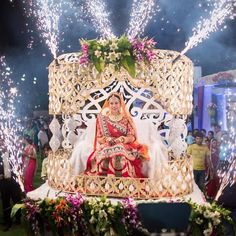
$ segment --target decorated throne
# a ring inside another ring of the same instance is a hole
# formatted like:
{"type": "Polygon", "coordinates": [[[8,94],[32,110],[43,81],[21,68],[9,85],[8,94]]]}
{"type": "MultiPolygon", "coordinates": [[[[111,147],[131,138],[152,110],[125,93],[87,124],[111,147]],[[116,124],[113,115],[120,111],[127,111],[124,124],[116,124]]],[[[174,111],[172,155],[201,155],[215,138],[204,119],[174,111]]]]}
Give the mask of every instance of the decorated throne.
{"type": "Polygon", "coordinates": [[[132,197],[138,199],[145,199],[175,196],[181,196],[191,193],[193,188],[192,161],[186,154],[186,147],[185,139],[187,132],[185,122],[186,116],[192,112],[193,67],[191,61],[183,55],[176,63],[172,62],[179,54],[173,51],[161,50],[155,50],[156,58],[151,64],[140,62],[136,65],[136,77],[131,76],[125,68],[116,69],[112,64],[105,67],[103,71],[98,72],[93,64],[83,65],[79,63],[81,53],[62,54],[49,65],[49,111],[54,117],[50,126],[53,135],[50,144],[53,152],[49,156],[48,183],[51,188],[65,192],[79,192],[86,195],[105,195],[115,197],[132,197]],[[87,158],[93,150],[93,143],[95,132],[95,119],[107,97],[114,91],[120,92],[126,103],[126,108],[133,118],[137,131],[138,141],[147,145],[151,159],[145,170],[148,174],[148,178],[137,178],[107,177],[83,175],[87,158]],[[151,169],[153,162],[160,162],[159,170],[151,169]],[[57,114],[62,116],[62,124],[58,123],[57,114]],[[79,149],[79,157],[75,156],[73,149],[79,149]],[[64,140],[59,139],[61,133],[64,140]]]}

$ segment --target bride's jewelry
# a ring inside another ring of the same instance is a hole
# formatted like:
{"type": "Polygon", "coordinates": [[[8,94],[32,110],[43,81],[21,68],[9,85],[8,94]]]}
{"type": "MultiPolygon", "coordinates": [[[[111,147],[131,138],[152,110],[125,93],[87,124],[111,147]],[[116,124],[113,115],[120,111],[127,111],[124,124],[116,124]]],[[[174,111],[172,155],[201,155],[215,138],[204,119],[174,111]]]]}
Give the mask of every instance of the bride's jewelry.
{"type": "Polygon", "coordinates": [[[110,120],[115,122],[120,121],[123,117],[123,115],[121,114],[113,115],[109,113],[108,117],[109,117],[110,120]]]}
{"type": "Polygon", "coordinates": [[[125,137],[121,136],[120,139],[121,143],[125,143],[125,137]]]}

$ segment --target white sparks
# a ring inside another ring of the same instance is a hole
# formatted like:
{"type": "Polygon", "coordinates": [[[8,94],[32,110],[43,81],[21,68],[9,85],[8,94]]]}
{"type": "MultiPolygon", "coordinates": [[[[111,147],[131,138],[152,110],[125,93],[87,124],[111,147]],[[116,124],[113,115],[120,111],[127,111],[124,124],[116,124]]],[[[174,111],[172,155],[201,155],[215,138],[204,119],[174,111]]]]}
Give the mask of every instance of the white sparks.
{"type": "Polygon", "coordinates": [[[129,39],[133,39],[142,34],[143,33],[146,26],[150,20],[153,16],[155,12],[160,10],[158,5],[155,8],[155,0],[134,0],[132,4],[131,14],[131,18],[130,20],[128,29],[126,33],[129,39]]]}
{"type": "Polygon", "coordinates": [[[222,25],[227,17],[232,17],[233,13],[233,5],[232,1],[228,0],[220,0],[214,3],[214,8],[210,13],[210,17],[206,19],[200,20],[195,28],[193,28],[193,34],[189,39],[186,44],[186,47],[182,50],[181,55],[184,55],[187,51],[196,46],[204,40],[208,38],[210,35],[210,33],[217,31],[220,25],[222,25]]]}
{"type": "Polygon", "coordinates": [[[13,87],[11,88],[10,89],[10,93],[14,95],[17,94],[18,91],[17,88],[13,87]]]}
{"type": "Polygon", "coordinates": [[[87,0],[85,3],[84,8],[85,12],[90,15],[91,19],[91,21],[96,31],[100,33],[102,38],[106,38],[108,39],[115,38],[115,36],[113,32],[112,31],[111,25],[109,19],[110,13],[105,9],[107,8],[105,3],[101,0],[87,0]]]}
{"type": "MultiPolygon", "coordinates": [[[[56,58],[58,50],[58,46],[59,42],[58,43],[59,33],[59,19],[62,14],[62,10],[61,1],[55,0],[44,0],[28,1],[24,0],[23,2],[25,5],[24,11],[25,11],[27,17],[29,17],[33,15],[37,20],[37,28],[39,31],[41,36],[45,41],[45,42],[52,54],[54,58],[56,58]]],[[[29,44],[27,46],[28,48],[32,48],[32,47],[34,39],[31,35],[29,44]]],[[[31,34],[34,31],[30,30],[31,34]]],[[[28,26],[28,24],[25,25],[28,26]]]]}
{"type": "Polygon", "coordinates": [[[13,87],[12,88],[13,82],[10,77],[12,73],[10,67],[7,67],[4,55],[0,59],[0,72],[1,70],[0,79],[0,133],[0,137],[3,141],[5,147],[9,153],[9,158],[8,160],[13,172],[17,177],[16,181],[18,181],[21,186],[23,185],[19,181],[21,180],[22,172],[21,166],[22,166],[21,152],[19,136],[18,137],[17,132],[22,131],[22,128],[20,124],[20,120],[16,118],[15,109],[15,102],[17,95],[17,88],[13,87]]]}
{"type": "Polygon", "coordinates": [[[233,93],[228,89],[228,90],[225,96],[226,96],[227,102],[227,108],[226,112],[227,120],[228,131],[227,133],[226,140],[224,140],[226,145],[225,145],[224,149],[223,149],[227,164],[224,168],[219,170],[218,174],[220,178],[220,186],[215,199],[217,200],[221,196],[223,191],[227,186],[231,186],[235,183],[236,179],[236,123],[235,119],[236,111],[236,106],[235,97],[233,93]]]}

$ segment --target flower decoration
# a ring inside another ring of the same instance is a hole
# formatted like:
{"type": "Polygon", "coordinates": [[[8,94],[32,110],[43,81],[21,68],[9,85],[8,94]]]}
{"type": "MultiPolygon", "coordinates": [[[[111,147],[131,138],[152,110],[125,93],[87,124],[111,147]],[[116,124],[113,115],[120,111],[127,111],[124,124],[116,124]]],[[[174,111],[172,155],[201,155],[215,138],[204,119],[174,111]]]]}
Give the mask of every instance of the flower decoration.
{"type": "Polygon", "coordinates": [[[13,209],[14,215],[18,209],[22,208],[22,214],[28,227],[30,235],[45,235],[45,230],[51,231],[55,234],[66,235],[88,235],[94,236],[101,235],[129,235],[133,229],[137,228],[141,229],[141,224],[138,219],[137,210],[134,202],[130,199],[125,200],[122,202],[113,203],[105,197],[97,198],[93,198],[88,200],[84,200],[81,195],[69,195],[65,197],[59,197],[55,199],[47,199],[36,201],[26,198],[22,204],[16,204],[13,209]]]}
{"type": "Polygon", "coordinates": [[[195,203],[191,202],[189,202],[192,208],[191,217],[190,215],[190,220],[192,235],[195,236],[202,235],[206,236],[210,236],[214,232],[218,235],[224,235],[224,228],[222,222],[225,221],[233,225],[233,221],[231,217],[230,216],[230,211],[220,207],[215,203],[209,204],[211,203],[206,203],[203,205],[199,205],[195,203]]]}
{"type": "MultiPolygon", "coordinates": [[[[105,197],[97,198],[83,199],[81,195],[77,194],[78,195],[69,195],[65,197],[59,197],[55,199],[47,199],[36,201],[26,198],[22,204],[17,204],[13,207],[12,216],[20,209],[24,220],[30,230],[28,235],[46,235],[46,231],[52,231],[53,235],[64,235],[97,236],[101,235],[108,236],[112,235],[116,236],[120,235],[124,236],[133,235],[135,229],[145,235],[150,235],[146,229],[144,229],[139,219],[138,212],[134,200],[129,198],[119,202],[113,203],[105,197]]],[[[213,203],[212,204],[206,203],[203,205],[199,205],[190,201],[188,201],[192,209],[189,221],[190,225],[190,231],[193,236],[203,235],[205,236],[210,235],[214,232],[218,235],[224,235],[224,230],[222,222],[225,221],[233,225],[233,221],[229,211],[213,203]]]]}
{"type": "Polygon", "coordinates": [[[156,43],[153,39],[143,38],[145,39],[135,39],[131,41],[125,36],[119,38],[115,38],[107,40],[102,39],[98,40],[80,40],[81,46],[82,54],[80,58],[80,65],[86,65],[90,63],[93,63],[98,72],[102,72],[104,70],[105,66],[110,64],[114,65],[115,69],[118,70],[122,67],[124,67],[132,77],[135,77],[135,63],[138,63],[142,61],[149,63],[153,61],[157,57],[154,51],[154,47],[156,43]]]}
{"type": "Polygon", "coordinates": [[[225,72],[220,72],[215,75],[214,76],[212,79],[214,82],[224,81],[225,80],[230,81],[234,79],[234,77],[231,73],[225,72]]]}
{"type": "Polygon", "coordinates": [[[23,210],[23,216],[25,216],[25,221],[28,221],[29,225],[31,225],[32,226],[27,228],[27,229],[30,233],[30,231],[35,232],[35,234],[39,234],[40,230],[40,226],[38,218],[38,216],[40,213],[40,208],[38,204],[34,201],[30,199],[26,199],[24,203],[25,204],[23,210]]]}
{"type": "Polygon", "coordinates": [[[141,228],[141,222],[139,220],[138,216],[138,212],[137,208],[133,199],[129,198],[122,200],[122,204],[124,208],[124,210],[122,220],[123,223],[127,225],[130,229],[141,228]]]}

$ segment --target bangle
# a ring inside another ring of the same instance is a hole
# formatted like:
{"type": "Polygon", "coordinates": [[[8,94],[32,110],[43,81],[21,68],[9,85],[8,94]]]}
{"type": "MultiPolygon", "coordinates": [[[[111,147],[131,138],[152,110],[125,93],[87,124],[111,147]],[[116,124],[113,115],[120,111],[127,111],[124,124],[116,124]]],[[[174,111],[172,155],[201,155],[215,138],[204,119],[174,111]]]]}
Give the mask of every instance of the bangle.
{"type": "Polygon", "coordinates": [[[109,142],[113,139],[110,137],[106,137],[104,138],[105,142],[109,142]]]}

